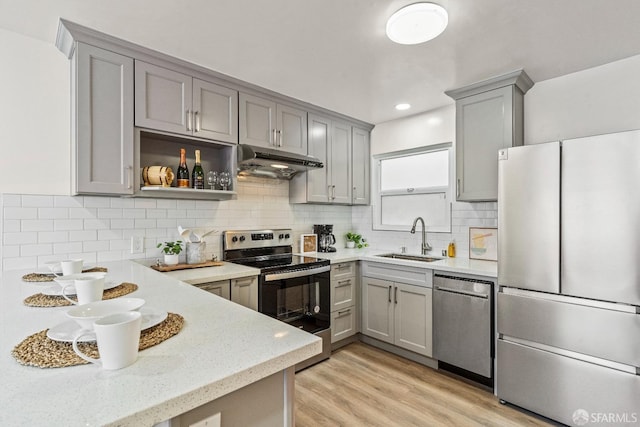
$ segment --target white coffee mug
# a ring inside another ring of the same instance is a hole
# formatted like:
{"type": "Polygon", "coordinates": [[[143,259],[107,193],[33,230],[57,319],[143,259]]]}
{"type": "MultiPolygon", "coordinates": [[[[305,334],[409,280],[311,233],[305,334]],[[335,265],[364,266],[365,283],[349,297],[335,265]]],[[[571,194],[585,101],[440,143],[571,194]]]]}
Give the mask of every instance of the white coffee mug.
{"type": "Polygon", "coordinates": [[[78,356],[87,361],[101,366],[103,369],[114,370],[123,368],[132,364],[136,361],[138,354],[141,326],[141,313],[136,311],[118,313],[103,317],[94,322],[94,331],[83,330],[73,341],[73,349],[78,356]],[[85,336],[91,334],[95,334],[100,355],[99,359],[91,358],[80,351],[78,347],[78,340],[85,336]]]}
{"type": "Polygon", "coordinates": [[[74,259],[72,260],[64,260],[60,262],[60,266],[63,276],[74,274],[78,274],[82,272],[83,263],[83,259],[74,259]]]}
{"type": "Polygon", "coordinates": [[[104,287],[104,276],[101,277],[91,276],[81,278],[77,278],[71,283],[64,285],[62,289],[62,296],[73,304],[78,305],[88,304],[88,303],[102,300],[104,287]],[[74,286],[77,299],[77,302],[67,296],[67,290],[70,286],[74,286]]]}

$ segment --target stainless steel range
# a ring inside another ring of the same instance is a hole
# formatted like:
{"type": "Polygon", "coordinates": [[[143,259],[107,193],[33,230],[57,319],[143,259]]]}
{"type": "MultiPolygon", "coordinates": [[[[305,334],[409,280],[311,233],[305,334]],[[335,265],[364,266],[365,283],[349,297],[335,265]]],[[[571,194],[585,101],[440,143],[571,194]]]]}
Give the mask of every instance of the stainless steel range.
{"type": "Polygon", "coordinates": [[[260,269],[258,293],[258,308],[260,312],[323,338],[323,349],[322,353],[296,365],[297,371],[330,357],[331,326],[330,321],[330,260],[307,256],[292,255],[293,234],[291,229],[273,229],[271,230],[247,230],[225,231],[223,235],[223,260],[260,269]]]}

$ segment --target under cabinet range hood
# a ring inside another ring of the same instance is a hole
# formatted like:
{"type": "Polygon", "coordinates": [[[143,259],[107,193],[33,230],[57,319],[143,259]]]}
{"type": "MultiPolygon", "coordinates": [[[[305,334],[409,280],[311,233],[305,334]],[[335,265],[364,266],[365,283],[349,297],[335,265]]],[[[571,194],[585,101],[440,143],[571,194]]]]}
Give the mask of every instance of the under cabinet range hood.
{"type": "Polygon", "coordinates": [[[324,167],[323,163],[315,157],[285,152],[278,150],[243,144],[239,144],[237,149],[238,159],[238,175],[243,176],[252,176],[277,179],[285,179],[289,180],[298,173],[306,171],[310,169],[318,169],[324,167]]]}

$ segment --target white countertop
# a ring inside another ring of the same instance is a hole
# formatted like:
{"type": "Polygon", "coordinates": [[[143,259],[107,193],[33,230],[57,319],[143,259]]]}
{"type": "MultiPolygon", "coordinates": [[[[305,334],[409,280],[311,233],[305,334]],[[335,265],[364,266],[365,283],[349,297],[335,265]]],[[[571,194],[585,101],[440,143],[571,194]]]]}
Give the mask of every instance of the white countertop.
{"type": "Polygon", "coordinates": [[[78,426],[115,425],[148,426],[171,418],[305,360],[321,351],[321,339],[281,322],[193,287],[131,261],[100,263],[109,270],[108,280],[135,282],[140,288],[129,296],[144,298],[147,306],[180,314],[185,318],[185,325],[179,334],[140,353],[136,363],[118,371],[105,371],[92,364],[65,368],[43,369],[19,365],[11,356],[10,351],[27,336],[67,320],[64,313],[69,308],[36,308],[23,306],[23,299],[54,283],[36,284],[22,282],[21,276],[30,271],[7,271],[2,274],[0,308],[2,327],[0,334],[2,385],[0,393],[0,425],[51,425],[78,426]]]}
{"type": "MultiPolygon", "coordinates": [[[[497,278],[497,262],[490,261],[474,260],[466,258],[445,258],[438,261],[430,262],[404,260],[380,257],[375,255],[391,253],[398,251],[367,247],[369,248],[355,249],[337,248],[337,252],[327,253],[318,252],[314,255],[320,258],[329,259],[332,264],[341,262],[360,261],[372,261],[391,264],[425,268],[434,270],[483,276],[497,278]]],[[[441,258],[443,257],[433,255],[434,257],[441,258]]]]}

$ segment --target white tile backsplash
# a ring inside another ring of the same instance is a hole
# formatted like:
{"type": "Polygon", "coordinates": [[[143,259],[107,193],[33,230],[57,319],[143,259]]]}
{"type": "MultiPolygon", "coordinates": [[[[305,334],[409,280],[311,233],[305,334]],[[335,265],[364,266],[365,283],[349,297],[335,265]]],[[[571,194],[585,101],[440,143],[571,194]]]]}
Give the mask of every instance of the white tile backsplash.
{"type": "MultiPolygon", "coordinates": [[[[452,202],[452,233],[429,233],[428,218],[425,218],[427,229],[427,241],[433,248],[431,254],[441,256],[442,250],[446,250],[449,243],[454,240],[456,247],[456,257],[468,258],[469,252],[469,227],[497,227],[497,202],[472,203],[460,202],[452,202]]],[[[414,234],[409,233],[412,224],[407,224],[406,231],[384,231],[372,229],[372,206],[367,206],[353,207],[352,216],[352,221],[354,229],[357,233],[362,234],[372,247],[378,247],[400,251],[402,247],[406,247],[408,253],[420,253],[421,239],[421,229],[414,234]]],[[[344,237],[336,235],[341,245],[344,245],[344,237]]]]}
{"type": "MultiPolygon", "coordinates": [[[[293,228],[295,250],[299,250],[299,234],[312,233],[314,224],[333,224],[338,248],[345,246],[344,234],[352,229],[362,234],[372,246],[399,250],[404,245],[409,252],[418,252],[420,247],[420,234],[410,235],[408,223],[406,232],[372,231],[371,207],[289,204],[289,182],[255,178],[246,178],[238,181],[238,199],[222,202],[201,200],[138,199],[89,196],[48,196],[9,194],[0,194],[0,231],[1,235],[0,256],[3,270],[41,267],[45,262],[71,257],[80,257],[90,264],[122,259],[157,258],[162,256],[156,245],[165,241],[180,239],[176,227],[197,228],[201,233],[213,229],[218,232],[206,237],[208,256],[222,256],[221,232],[230,229],[293,228]],[[130,254],[130,240],[132,236],[144,236],[144,254],[130,254]]],[[[497,227],[497,203],[452,203],[452,233],[427,233],[428,241],[434,248],[433,254],[439,255],[452,239],[456,242],[458,257],[468,257],[468,226],[497,227]]]]}

